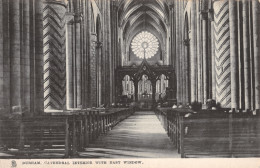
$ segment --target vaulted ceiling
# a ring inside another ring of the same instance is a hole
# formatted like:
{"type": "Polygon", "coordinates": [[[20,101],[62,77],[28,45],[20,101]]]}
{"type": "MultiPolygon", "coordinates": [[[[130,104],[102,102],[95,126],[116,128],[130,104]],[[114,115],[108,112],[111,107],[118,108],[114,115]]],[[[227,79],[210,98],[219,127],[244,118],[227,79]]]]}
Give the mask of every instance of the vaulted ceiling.
{"type": "Polygon", "coordinates": [[[167,4],[166,0],[121,0],[119,4],[118,14],[119,18],[119,24],[122,29],[123,33],[123,38],[129,45],[129,43],[134,36],[135,35],[141,31],[144,30],[150,31],[152,33],[158,38],[160,42],[165,41],[169,23],[169,7],[167,4]]]}

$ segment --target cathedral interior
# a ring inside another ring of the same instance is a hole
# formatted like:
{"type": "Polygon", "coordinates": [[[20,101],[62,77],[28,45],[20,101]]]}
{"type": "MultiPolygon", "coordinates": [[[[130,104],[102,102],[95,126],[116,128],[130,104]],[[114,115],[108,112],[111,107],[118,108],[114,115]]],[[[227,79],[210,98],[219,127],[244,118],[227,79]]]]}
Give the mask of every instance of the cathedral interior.
{"type": "Polygon", "coordinates": [[[260,0],[0,0],[0,158],[104,158],[151,157],[155,158],[214,157],[260,157],[260,151],[260,7],[260,0]]]}

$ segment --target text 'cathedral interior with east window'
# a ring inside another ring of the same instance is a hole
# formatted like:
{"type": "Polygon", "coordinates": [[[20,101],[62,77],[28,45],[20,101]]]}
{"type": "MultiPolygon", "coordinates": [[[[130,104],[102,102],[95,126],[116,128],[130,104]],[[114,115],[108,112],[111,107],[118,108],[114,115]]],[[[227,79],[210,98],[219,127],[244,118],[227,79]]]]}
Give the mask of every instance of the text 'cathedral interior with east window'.
{"type": "Polygon", "coordinates": [[[174,158],[197,157],[260,157],[260,5],[259,0],[0,0],[0,158],[130,158],[174,158]]]}

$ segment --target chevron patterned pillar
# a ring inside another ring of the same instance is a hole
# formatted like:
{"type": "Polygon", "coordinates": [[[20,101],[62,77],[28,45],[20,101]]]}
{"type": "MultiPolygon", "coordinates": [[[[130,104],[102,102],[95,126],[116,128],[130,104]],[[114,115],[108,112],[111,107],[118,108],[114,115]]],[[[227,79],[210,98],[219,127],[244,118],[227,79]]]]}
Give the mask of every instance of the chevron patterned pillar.
{"type": "Polygon", "coordinates": [[[219,1],[215,1],[213,5],[214,13],[214,19],[215,51],[215,62],[216,84],[216,103],[220,103],[221,107],[228,108],[232,107],[231,106],[231,93],[230,72],[230,43],[229,22],[229,11],[228,0],[223,0],[219,1]]]}
{"type": "Polygon", "coordinates": [[[66,96],[66,74],[65,39],[65,20],[66,6],[63,1],[47,0],[49,1],[45,1],[43,11],[43,30],[44,64],[44,110],[61,110],[65,108],[66,96]]]}

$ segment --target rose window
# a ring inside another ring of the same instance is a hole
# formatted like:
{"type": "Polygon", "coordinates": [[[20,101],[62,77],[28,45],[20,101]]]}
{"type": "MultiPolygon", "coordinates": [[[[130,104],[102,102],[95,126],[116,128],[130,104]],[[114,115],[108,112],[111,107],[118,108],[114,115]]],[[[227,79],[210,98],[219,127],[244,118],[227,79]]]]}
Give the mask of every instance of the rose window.
{"type": "Polygon", "coordinates": [[[157,38],[152,34],[146,31],[144,31],[136,35],[132,41],[131,46],[131,48],[134,54],[138,57],[142,59],[146,58],[147,59],[153,57],[157,52],[159,47],[159,43],[157,38]]]}

